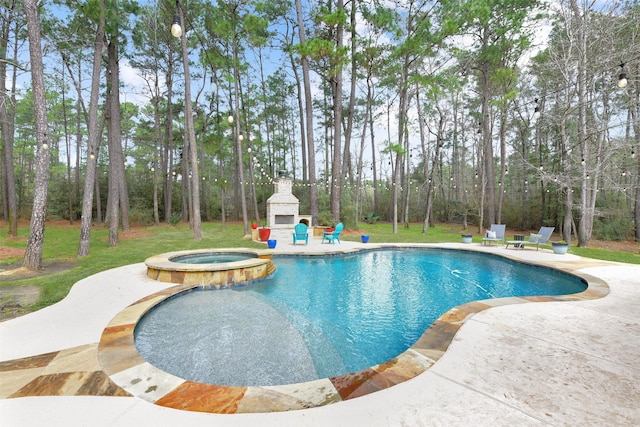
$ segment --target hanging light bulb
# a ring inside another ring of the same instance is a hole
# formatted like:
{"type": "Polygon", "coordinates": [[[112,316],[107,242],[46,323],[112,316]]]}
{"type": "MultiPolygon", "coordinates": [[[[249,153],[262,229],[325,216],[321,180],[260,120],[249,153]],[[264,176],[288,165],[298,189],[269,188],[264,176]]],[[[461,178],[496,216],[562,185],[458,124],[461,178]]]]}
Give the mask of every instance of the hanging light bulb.
{"type": "Polygon", "coordinates": [[[92,160],[96,159],[95,158],[95,156],[93,152],[89,155],[89,159],[92,160]]]}
{"type": "Polygon", "coordinates": [[[626,75],[624,71],[624,65],[625,65],[622,61],[619,66],[621,67],[621,71],[619,75],[618,83],[617,84],[619,88],[624,88],[627,86],[628,82],[626,75]]]}
{"type": "Polygon", "coordinates": [[[178,13],[177,12],[174,16],[173,23],[171,27],[171,33],[174,37],[179,38],[181,37],[183,32],[181,27],[180,18],[178,13]]]}
{"type": "Polygon", "coordinates": [[[42,145],[42,149],[44,150],[48,150],[49,146],[48,148],[48,144],[44,143],[42,145]]]}
{"type": "Polygon", "coordinates": [[[228,118],[228,123],[232,124],[234,120],[234,117],[231,115],[229,115],[228,118]]]}
{"type": "Polygon", "coordinates": [[[536,105],[534,109],[534,112],[533,117],[535,120],[539,119],[539,118],[541,114],[540,109],[538,105],[538,98],[535,98],[535,101],[536,105]]]}

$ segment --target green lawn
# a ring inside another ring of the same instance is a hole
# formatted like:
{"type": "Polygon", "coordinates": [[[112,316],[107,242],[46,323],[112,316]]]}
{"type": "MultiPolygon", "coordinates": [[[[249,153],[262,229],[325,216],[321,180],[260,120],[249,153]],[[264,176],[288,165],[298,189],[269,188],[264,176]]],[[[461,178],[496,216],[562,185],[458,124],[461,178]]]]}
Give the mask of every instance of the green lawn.
{"type": "MultiPolygon", "coordinates": [[[[79,238],[79,224],[72,227],[60,224],[47,224],[43,256],[45,265],[56,263],[71,263],[74,267],[61,272],[45,275],[35,278],[0,282],[0,286],[33,285],[41,287],[40,300],[30,309],[35,310],[52,304],[65,297],[74,283],[81,279],[101,271],[120,266],[144,261],[149,256],[170,251],[205,248],[239,247],[264,248],[264,245],[244,239],[242,225],[229,223],[223,231],[221,223],[203,223],[203,239],[197,242],[193,238],[193,233],[185,223],[174,226],[168,225],[135,228],[132,233],[122,235],[118,247],[108,248],[108,229],[104,226],[94,226],[91,237],[91,254],[83,258],[76,258],[79,238]]],[[[459,242],[461,227],[454,225],[443,225],[430,228],[427,234],[422,234],[422,224],[414,224],[407,228],[400,226],[397,234],[393,234],[392,225],[387,223],[358,224],[363,234],[370,234],[370,243],[426,243],[459,242]]],[[[617,251],[601,249],[571,247],[570,252],[581,256],[612,261],[640,264],[640,251],[617,251]]],[[[0,246],[25,247],[28,227],[21,227],[18,239],[0,238],[0,246]]],[[[21,259],[0,260],[0,270],[14,267],[21,259]]],[[[342,240],[359,240],[360,233],[346,232],[342,240]]],[[[476,235],[473,239],[474,243],[480,243],[482,236],[476,235]]]]}

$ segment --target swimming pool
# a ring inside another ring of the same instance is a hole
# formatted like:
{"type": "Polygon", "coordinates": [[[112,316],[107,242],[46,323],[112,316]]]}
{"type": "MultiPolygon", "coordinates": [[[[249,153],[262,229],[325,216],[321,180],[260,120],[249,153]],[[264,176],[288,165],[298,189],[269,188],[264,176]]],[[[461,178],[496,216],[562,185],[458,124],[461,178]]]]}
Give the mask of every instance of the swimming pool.
{"type": "Polygon", "coordinates": [[[588,285],[579,278],[550,269],[528,265],[491,255],[443,249],[396,249],[367,251],[351,255],[328,257],[277,257],[278,272],[273,278],[232,290],[186,292],[166,300],[149,311],[136,326],[135,343],[140,354],[153,365],[178,377],[203,383],[236,386],[289,384],[336,376],[360,370],[392,359],[412,346],[430,325],[450,308],[472,301],[511,296],[562,295],[584,291],[588,285]]]}

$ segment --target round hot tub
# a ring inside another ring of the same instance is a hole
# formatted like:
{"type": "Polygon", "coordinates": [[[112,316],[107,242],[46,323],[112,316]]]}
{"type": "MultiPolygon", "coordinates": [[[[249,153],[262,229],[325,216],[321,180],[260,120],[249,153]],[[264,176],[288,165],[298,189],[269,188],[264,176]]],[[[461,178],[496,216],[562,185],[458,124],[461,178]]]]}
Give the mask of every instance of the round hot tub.
{"type": "Polygon", "coordinates": [[[205,249],[171,252],[150,257],[145,262],[148,277],[158,281],[195,286],[204,286],[218,288],[226,288],[267,277],[275,272],[275,265],[272,260],[271,254],[260,250],[240,249],[227,249],[221,250],[205,249]]]}

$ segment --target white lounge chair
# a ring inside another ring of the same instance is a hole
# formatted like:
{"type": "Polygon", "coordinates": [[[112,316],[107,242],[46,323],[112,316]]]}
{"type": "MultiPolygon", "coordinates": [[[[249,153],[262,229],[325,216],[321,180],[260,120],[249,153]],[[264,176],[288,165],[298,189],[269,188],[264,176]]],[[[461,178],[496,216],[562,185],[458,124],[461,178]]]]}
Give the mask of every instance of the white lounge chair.
{"type": "Polygon", "coordinates": [[[496,243],[500,243],[501,245],[505,245],[505,233],[506,225],[502,224],[492,224],[489,231],[489,236],[482,237],[482,244],[484,245],[496,243]]]}
{"type": "Polygon", "coordinates": [[[555,228],[556,227],[541,227],[537,234],[532,233],[529,238],[529,240],[511,240],[506,242],[506,249],[510,245],[522,249],[526,246],[535,246],[537,251],[541,245],[545,245],[551,236],[555,228]]]}

